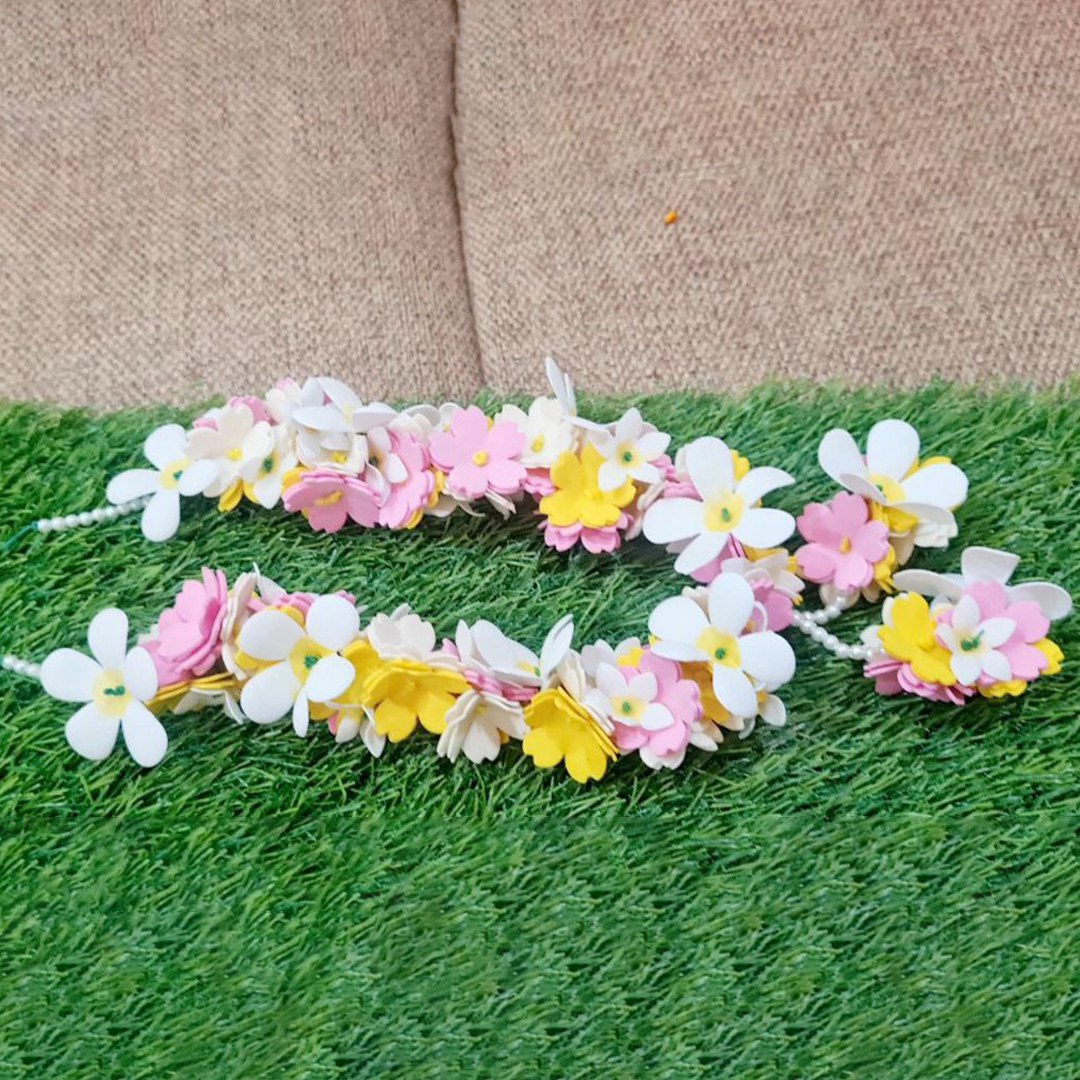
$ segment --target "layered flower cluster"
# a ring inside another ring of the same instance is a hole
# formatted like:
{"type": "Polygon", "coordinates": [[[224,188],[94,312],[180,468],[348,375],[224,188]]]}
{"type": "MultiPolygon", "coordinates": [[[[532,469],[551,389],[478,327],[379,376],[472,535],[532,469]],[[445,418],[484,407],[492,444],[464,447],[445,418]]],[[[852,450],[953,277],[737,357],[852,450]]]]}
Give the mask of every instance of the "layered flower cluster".
{"type": "Polygon", "coordinates": [[[288,593],[255,569],[229,585],[222,571],[204,570],[199,580],[187,581],[147,635],[129,652],[127,617],[113,609],[95,617],[88,634],[93,660],[72,649],[55,650],[42,666],[45,691],[62,700],[84,703],[67,726],[68,742],[82,755],[97,760],[109,755],[120,730],[136,762],[153,766],[164,755],[168,740],[158,716],[220,704],[232,719],[264,725],[288,723],[297,735],[307,736],[313,725],[324,724],[339,744],[360,739],[374,756],[423,730],[437,737],[437,754],[450,760],[493,761],[511,739],[541,769],[562,765],[577,782],[601,778],[618,755],[636,754],[652,769],[679,767],[689,746],[715,751],[726,730],[748,734],[757,718],[783,724],[785,710],[773,692],[793,676],[795,662],[789,645],[769,628],[768,602],[759,600],[749,578],[735,571],[721,573],[707,590],[661,603],[649,623],[655,641],[643,647],[635,638],[614,648],[601,641],[576,653],[570,616],[553,625],[537,654],[485,621],[459,623],[453,640],[438,641],[433,626],[405,607],[363,620],[351,594],[288,593]]]}
{"type": "Polygon", "coordinates": [[[968,483],[965,473],[944,456],[920,460],[920,439],[916,430],[904,421],[891,419],[878,422],[870,429],[865,456],[850,433],[841,429],[830,430],[820,442],[818,456],[820,467],[844,489],[826,503],[809,503],[797,520],[798,531],[806,543],[795,552],[798,574],[819,585],[823,601],[849,607],[861,595],[872,602],[896,590],[892,574],[907,563],[916,547],[945,547],[958,532],[954,512],[966,499],[968,483]]]}

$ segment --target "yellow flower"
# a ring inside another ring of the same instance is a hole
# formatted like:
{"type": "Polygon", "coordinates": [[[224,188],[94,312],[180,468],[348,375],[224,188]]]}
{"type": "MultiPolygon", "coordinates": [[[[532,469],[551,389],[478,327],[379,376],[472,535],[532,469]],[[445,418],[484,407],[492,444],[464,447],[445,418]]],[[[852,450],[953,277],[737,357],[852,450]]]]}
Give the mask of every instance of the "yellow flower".
{"type": "Polygon", "coordinates": [[[242,481],[238,479],[225,490],[219,498],[218,505],[219,512],[225,513],[234,510],[239,504],[244,493],[244,485],[242,481]]]}
{"type": "Polygon", "coordinates": [[[1027,689],[1028,683],[1020,679],[997,682],[987,686],[978,685],[977,690],[983,697],[994,699],[1010,696],[1019,696],[1027,689]]]}
{"type": "Polygon", "coordinates": [[[948,686],[956,685],[956,678],[950,667],[950,653],[935,640],[934,633],[935,625],[927,600],[919,594],[906,594],[891,603],[891,625],[879,627],[878,635],[886,652],[893,658],[909,663],[916,677],[925,682],[948,686]]]}
{"type": "Polygon", "coordinates": [[[468,684],[458,672],[433,667],[418,661],[403,659],[381,659],[368,641],[357,641],[345,648],[341,654],[352,663],[357,673],[356,679],[342,698],[342,705],[363,705],[373,710],[376,731],[396,743],[402,741],[415,731],[418,723],[433,734],[441,734],[445,727],[445,716],[458,697],[468,689],[468,684]]]}
{"type": "MultiPolygon", "coordinates": [[[[902,535],[908,533],[919,524],[919,519],[895,507],[887,506],[874,502],[869,502],[870,520],[884,522],[891,535],[902,535]]],[[[883,477],[870,477],[882,491],[887,499],[902,498],[902,491],[896,482],[883,477]]]]}
{"type": "Polygon", "coordinates": [[[602,778],[610,760],[614,760],[616,753],[613,743],[588,710],[561,688],[542,690],[525,706],[524,715],[530,730],[522,744],[523,751],[539,768],[550,768],[562,761],[571,777],[579,783],[602,778]]]}
{"type": "Polygon", "coordinates": [[[169,712],[192,690],[201,690],[209,692],[223,691],[238,695],[240,685],[232,674],[223,672],[163,686],[146,705],[157,715],[169,712]]]}
{"type": "Polygon", "coordinates": [[[1049,638],[1043,638],[1033,644],[1035,648],[1040,650],[1047,658],[1048,666],[1043,670],[1042,675],[1054,675],[1060,672],[1064,656],[1063,652],[1059,646],[1049,638]]]}
{"type": "Polygon", "coordinates": [[[622,509],[634,499],[636,490],[632,480],[628,479],[623,485],[611,492],[602,492],[599,486],[599,470],[605,459],[591,442],[579,456],[570,452],[562,453],[551,470],[551,480],[558,490],[540,501],[540,511],[553,526],[564,527],[579,523],[588,528],[602,528],[612,526],[618,522],[622,509]]]}

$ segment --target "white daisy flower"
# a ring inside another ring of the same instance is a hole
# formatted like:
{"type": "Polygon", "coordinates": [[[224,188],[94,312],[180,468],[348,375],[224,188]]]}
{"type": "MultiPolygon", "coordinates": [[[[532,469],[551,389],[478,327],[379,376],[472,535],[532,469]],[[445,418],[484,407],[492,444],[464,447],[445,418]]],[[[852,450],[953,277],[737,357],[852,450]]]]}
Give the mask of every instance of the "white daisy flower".
{"type": "Polygon", "coordinates": [[[890,511],[890,530],[895,533],[912,531],[914,545],[922,547],[944,547],[958,531],[952,512],[966,500],[968,481],[963,471],[951,463],[937,462],[919,466],[920,439],[917,431],[908,423],[893,418],[876,423],[869,432],[865,459],[850,432],[834,428],[824,436],[819,446],[818,458],[821,468],[842,487],[890,511]]]}
{"type": "Polygon", "coordinates": [[[655,544],[686,544],[676,560],[675,568],[678,573],[691,574],[722,554],[732,536],[748,547],[767,548],[779,546],[790,537],[795,527],[795,519],[786,511],[756,506],[763,496],[776,489],[794,483],[794,478],[782,470],[769,467],[753,468],[736,484],[731,451],[720,438],[704,437],[687,444],[685,458],[688,477],[703,501],[689,498],[659,499],[645,512],[643,532],[655,544]]]}
{"type": "Polygon", "coordinates": [[[217,471],[213,462],[207,460],[193,461],[187,451],[187,432],[179,424],[169,424],[155,429],[144,442],[144,453],[155,469],[133,469],[122,472],[110,481],[106,493],[109,502],[118,505],[147,495],[152,496],[141,514],[142,533],[151,541],[164,541],[175,535],[180,519],[180,497],[202,494],[216,481],[217,471]]]}
{"type": "Polygon", "coordinates": [[[795,656],[787,641],[774,632],[766,631],[745,633],[755,607],[753,592],[747,582],[738,575],[721,572],[708,587],[707,612],[689,596],[677,596],[661,602],[650,616],[649,629],[656,639],[651,649],[658,655],[682,662],[706,662],[711,666],[713,690],[721,704],[736,717],[746,720],[758,715],[758,690],[771,692],[790,680],[795,670],[795,656]]]}
{"type": "Polygon", "coordinates": [[[553,626],[546,636],[539,656],[504,634],[491,623],[484,620],[478,621],[470,630],[460,623],[456,643],[464,665],[474,666],[498,680],[515,685],[537,687],[546,686],[569,653],[574,631],[573,617],[567,614],[553,626]]]}
{"type": "Polygon", "coordinates": [[[355,679],[355,668],[339,653],[359,635],[359,614],[355,606],[341,596],[326,594],[313,602],[302,625],[279,609],[267,608],[251,616],[242,626],[239,636],[240,649],[257,660],[270,663],[244,683],[241,695],[241,706],[245,714],[256,723],[273,723],[291,712],[293,727],[298,735],[306,736],[309,726],[309,702],[328,703],[345,692],[355,679]]]}
{"type": "Polygon", "coordinates": [[[521,704],[508,701],[497,695],[471,689],[460,695],[445,715],[446,726],[438,741],[436,753],[454,763],[462,753],[473,763],[495,760],[506,738],[523,739],[528,732],[521,704]]]}
{"type": "Polygon", "coordinates": [[[240,480],[245,467],[256,466],[266,460],[273,450],[275,439],[271,426],[265,421],[256,422],[250,408],[244,404],[222,407],[207,415],[215,422],[216,427],[200,426],[193,428],[188,436],[187,449],[191,459],[212,461],[218,471],[214,482],[205,489],[204,494],[211,497],[219,497],[240,480]]]}
{"type": "Polygon", "coordinates": [[[525,435],[525,447],[519,460],[528,468],[551,468],[562,454],[576,450],[579,431],[569,420],[563,406],[558,400],[547,397],[538,397],[531,403],[527,413],[515,405],[505,405],[495,417],[495,423],[507,421],[514,423],[525,435]]]}
{"type": "Polygon", "coordinates": [[[1011,664],[1006,656],[996,648],[1006,643],[1016,630],[1016,621],[1002,616],[982,620],[979,605],[972,596],[963,596],[952,610],[952,624],[938,623],[935,636],[950,653],[950,667],[959,682],[966,686],[974,686],[984,674],[995,682],[1011,680],[1012,674],[1011,664]]]}
{"type": "Polygon", "coordinates": [[[364,403],[352,389],[339,380],[328,377],[318,377],[317,382],[328,400],[325,404],[301,406],[293,410],[292,418],[295,423],[316,432],[331,434],[365,434],[374,428],[385,427],[396,415],[396,411],[390,406],[381,402],[364,403]]]}
{"type": "Polygon", "coordinates": [[[167,737],[164,727],[145,705],[157,694],[158,681],[154,664],[149,654],[141,646],[128,650],[128,618],[122,610],[111,608],[98,613],[90,623],[87,637],[93,659],[74,649],[63,648],[52,652],[41,666],[41,682],[46,692],[55,699],[67,702],[85,703],[67,722],[65,733],[71,748],[84,757],[96,761],[106,759],[114,748],[118,732],[122,732],[125,744],[133,759],[144,768],[160,763],[167,749],[167,737]]]}
{"type": "Polygon", "coordinates": [[[670,435],[660,432],[644,421],[638,409],[630,408],[612,429],[592,433],[590,437],[604,459],[599,471],[598,479],[600,490],[614,491],[631,479],[647,485],[657,483],[662,477],[659,468],[652,463],[664,454],[670,442],[670,435]]]}
{"type": "Polygon", "coordinates": [[[663,730],[674,724],[674,717],[668,708],[656,700],[659,690],[656,676],[650,672],[629,675],[616,666],[603,663],[598,666],[596,677],[597,688],[603,701],[605,713],[608,718],[629,727],[639,727],[649,731],[663,730]]]}
{"type": "Polygon", "coordinates": [[[284,477],[298,465],[298,459],[293,449],[293,440],[285,427],[277,426],[270,429],[272,440],[261,456],[256,454],[243,460],[239,468],[240,479],[259,505],[268,509],[273,508],[281,500],[284,477]]]}
{"type": "Polygon", "coordinates": [[[903,570],[894,574],[893,579],[898,588],[904,591],[915,592],[931,598],[943,598],[956,602],[968,586],[981,582],[995,582],[1004,586],[1010,603],[1029,601],[1037,603],[1044,615],[1053,622],[1065,617],[1072,611],[1072,598],[1066,590],[1050,582],[1032,581],[1010,585],[1009,581],[1020,560],[1019,556],[1006,551],[984,547],[975,546],[964,549],[960,557],[961,574],[942,574],[920,569],[903,570]]]}

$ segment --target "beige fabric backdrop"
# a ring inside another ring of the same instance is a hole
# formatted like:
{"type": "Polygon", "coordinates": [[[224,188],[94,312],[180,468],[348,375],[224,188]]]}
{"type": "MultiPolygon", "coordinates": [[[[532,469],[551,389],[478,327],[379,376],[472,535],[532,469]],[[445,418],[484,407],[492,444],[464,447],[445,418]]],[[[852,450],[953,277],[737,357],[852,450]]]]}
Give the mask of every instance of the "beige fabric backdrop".
{"type": "Polygon", "coordinates": [[[480,373],[461,254],[450,131],[454,28],[453,0],[109,0],[5,0],[0,15],[0,393],[98,405],[264,388],[277,376],[327,371],[350,378],[366,394],[413,397],[440,391],[463,397],[478,388],[480,373]]]}
{"type": "Polygon", "coordinates": [[[460,0],[456,130],[466,259],[485,374],[498,388],[540,386],[539,356],[548,350],[571,365],[589,388],[606,391],[673,385],[740,387],[770,374],[914,384],[936,374],[972,379],[1003,375],[1049,382],[1080,367],[1080,4],[1073,0],[707,0],[460,0]],[[671,208],[681,215],[677,225],[662,224],[671,208]]]}

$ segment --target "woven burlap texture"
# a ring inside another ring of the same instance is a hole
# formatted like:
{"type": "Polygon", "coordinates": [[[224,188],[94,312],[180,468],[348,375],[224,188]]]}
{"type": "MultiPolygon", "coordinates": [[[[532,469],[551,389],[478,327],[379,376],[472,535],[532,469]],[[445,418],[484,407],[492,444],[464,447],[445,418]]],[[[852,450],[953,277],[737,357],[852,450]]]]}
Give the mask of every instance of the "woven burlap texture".
{"type": "Polygon", "coordinates": [[[217,0],[213,3],[131,0],[7,0],[0,18],[0,394],[107,406],[142,400],[184,400],[214,392],[262,391],[280,375],[332,371],[375,397],[468,396],[480,386],[480,372],[461,254],[450,127],[455,19],[452,0],[217,0]]]}
{"type": "Polygon", "coordinates": [[[536,356],[550,350],[593,390],[629,392],[662,386],[743,387],[768,376],[916,385],[936,374],[961,379],[1022,378],[1046,384],[1080,369],[1080,9],[1075,0],[638,0],[600,4],[583,0],[460,0],[456,140],[466,260],[485,377],[498,388],[540,387],[536,356]]]}

